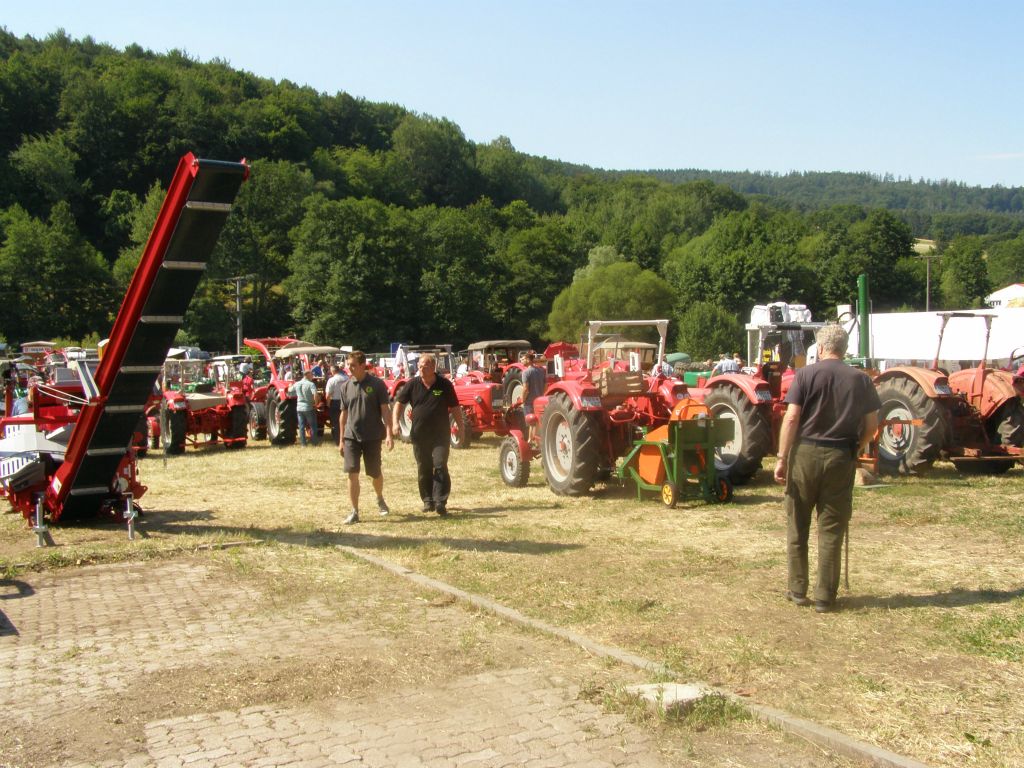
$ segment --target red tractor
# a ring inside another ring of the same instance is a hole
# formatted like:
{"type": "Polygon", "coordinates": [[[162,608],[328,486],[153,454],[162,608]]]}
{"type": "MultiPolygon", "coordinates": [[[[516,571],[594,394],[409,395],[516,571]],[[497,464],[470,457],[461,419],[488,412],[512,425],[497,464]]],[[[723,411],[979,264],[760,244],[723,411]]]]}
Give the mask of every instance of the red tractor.
{"type": "Polygon", "coordinates": [[[599,350],[593,336],[604,326],[654,326],[660,331],[660,342],[656,349],[659,360],[663,356],[668,321],[589,321],[586,366],[578,371],[567,371],[560,358],[556,364],[556,380],[549,382],[544,394],[534,400],[531,421],[539,425],[535,443],[528,443],[522,425],[515,425],[499,449],[499,469],[504,483],[516,487],[525,485],[529,476],[529,462],[536,457],[541,459],[549,487],[558,495],[577,495],[587,492],[595,482],[610,477],[619,459],[629,453],[644,431],[668,423],[674,405],[686,396],[686,384],[673,377],[647,376],[640,370],[641,352],[615,344],[615,355],[625,352],[631,368],[626,371],[615,356],[595,365],[594,352],[599,350]]]}
{"type": "Polygon", "coordinates": [[[988,367],[987,358],[992,316],[968,312],[939,313],[941,320],[938,346],[932,368],[901,366],[888,369],[876,378],[875,382],[882,404],[881,421],[898,420],[880,431],[879,447],[880,467],[894,473],[919,473],[925,471],[940,457],[947,457],[964,474],[1002,474],[1020,459],[1024,437],[1024,409],[1013,385],[1011,372],[988,367]],[[983,319],[985,326],[985,348],[979,366],[947,374],[939,366],[943,336],[948,322],[957,318],[983,319]],[[919,425],[901,423],[917,419],[919,425]]]}
{"type": "MultiPolygon", "coordinates": [[[[254,369],[254,384],[249,411],[249,435],[267,437],[273,445],[291,445],[296,441],[298,424],[295,397],[290,390],[292,383],[302,378],[303,372],[311,367],[315,357],[336,355],[340,351],[339,347],[316,345],[289,337],[245,339],[243,344],[263,354],[254,369]]],[[[327,405],[323,395],[327,376],[324,370],[314,379],[320,395],[316,404],[318,434],[322,435],[329,417],[327,405]]]]}
{"type": "MultiPolygon", "coordinates": [[[[394,374],[385,379],[393,402],[413,371],[418,355],[430,352],[437,359],[437,374],[453,379],[462,414],[452,414],[450,418],[451,446],[455,449],[469,448],[473,440],[478,439],[486,432],[494,432],[501,436],[508,435],[508,428],[504,420],[502,386],[477,375],[454,378],[456,359],[451,350],[451,345],[413,345],[403,348],[399,361],[401,371],[396,365],[394,374]]],[[[399,415],[399,437],[404,441],[410,440],[411,424],[406,406],[399,415]]]]}
{"type": "Polygon", "coordinates": [[[493,340],[479,341],[469,345],[468,349],[463,353],[467,358],[468,371],[462,378],[475,383],[492,383],[502,385],[502,399],[504,403],[513,403],[522,398],[522,372],[525,366],[520,360],[521,356],[532,348],[530,341],[521,340],[493,340]]]}
{"type": "Polygon", "coordinates": [[[170,455],[183,453],[187,445],[198,447],[213,445],[221,442],[229,449],[245,448],[247,441],[248,406],[241,390],[216,391],[216,381],[207,373],[207,361],[199,359],[170,359],[165,362],[161,378],[162,394],[157,405],[150,406],[151,418],[159,418],[159,434],[165,453],[170,455]]]}

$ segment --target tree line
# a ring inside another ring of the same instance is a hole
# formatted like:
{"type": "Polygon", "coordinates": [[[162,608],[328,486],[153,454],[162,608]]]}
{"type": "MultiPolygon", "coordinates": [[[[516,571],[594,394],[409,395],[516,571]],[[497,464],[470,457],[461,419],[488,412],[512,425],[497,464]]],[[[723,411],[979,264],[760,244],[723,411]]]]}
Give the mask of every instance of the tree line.
{"type": "MultiPolygon", "coordinates": [[[[234,347],[234,277],[244,275],[244,324],[248,336],[294,334],[315,341],[379,349],[394,341],[467,343],[481,338],[576,339],[585,318],[672,317],[675,347],[702,357],[738,345],[751,305],[779,299],[808,303],[819,317],[854,297],[856,274],[869,272],[876,309],[924,308],[925,262],[914,253],[914,211],[934,217],[926,208],[901,211],[824,196],[828,205],[809,206],[781,195],[746,194],[706,177],[681,180],[601,171],[519,153],[505,136],[488,143],[470,142],[454,122],[383,104],[262,78],[219,62],[197,62],[177,51],[159,55],[134,45],[122,50],[58,32],[41,41],[0,32],[0,332],[10,341],[105,335],[149,234],[178,157],[188,151],[217,159],[249,158],[254,172],[242,189],[186,320],[181,339],[215,351],[234,347]]],[[[979,209],[954,212],[967,219],[938,237],[942,258],[932,260],[932,307],[976,305],[991,288],[1024,279],[1024,233],[1015,214],[979,209]]]]}

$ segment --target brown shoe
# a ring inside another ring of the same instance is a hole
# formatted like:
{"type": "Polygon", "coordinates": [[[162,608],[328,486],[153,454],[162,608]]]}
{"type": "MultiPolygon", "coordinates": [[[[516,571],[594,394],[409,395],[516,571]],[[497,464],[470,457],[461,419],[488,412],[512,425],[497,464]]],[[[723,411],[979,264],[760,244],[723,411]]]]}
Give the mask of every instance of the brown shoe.
{"type": "Polygon", "coordinates": [[[814,600],[814,610],[818,613],[829,613],[834,611],[835,607],[834,603],[826,601],[814,600]]]}
{"type": "Polygon", "coordinates": [[[787,591],[786,596],[787,599],[796,605],[801,606],[807,606],[811,605],[812,601],[804,595],[797,595],[791,591],[787,591]]]}

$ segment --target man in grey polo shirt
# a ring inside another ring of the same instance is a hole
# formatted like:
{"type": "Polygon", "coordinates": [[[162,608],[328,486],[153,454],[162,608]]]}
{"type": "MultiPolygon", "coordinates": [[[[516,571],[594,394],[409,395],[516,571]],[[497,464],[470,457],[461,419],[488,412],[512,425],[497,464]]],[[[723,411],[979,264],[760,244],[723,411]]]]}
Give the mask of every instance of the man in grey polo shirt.
{"type": "Polygon", "coordinates": [[[344,524],[349,525],[359,522],[358,504],[360,492],[359,473],[361,459],[367,475],[371,477],[380,515],[388,515],[389,509],[383,497],[383,475],[381,465],[381,444],[383,440],[389,451],[393,449],[393,440],[387,387],[380,379],[368,372],[365,354],[358,350],[349,353],[347,361],[351,377],[342,385],[340,398],[341,408],[339,428],[342,436],[340,452],[344,458],[344,470],[348,476],[348,486],[352,509],[344,524]]]}

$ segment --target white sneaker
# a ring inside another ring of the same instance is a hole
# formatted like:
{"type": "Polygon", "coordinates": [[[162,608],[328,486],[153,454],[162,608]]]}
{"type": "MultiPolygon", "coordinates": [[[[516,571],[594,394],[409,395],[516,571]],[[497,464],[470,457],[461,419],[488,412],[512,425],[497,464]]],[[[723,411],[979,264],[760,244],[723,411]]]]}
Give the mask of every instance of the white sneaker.
{"type": "Polygon", "coordinates": [[[345,519],[344,524],[349,525],[354,524],[359,522],[359,514],[357,510],[352,510],[351,514],[345,519]]]}

